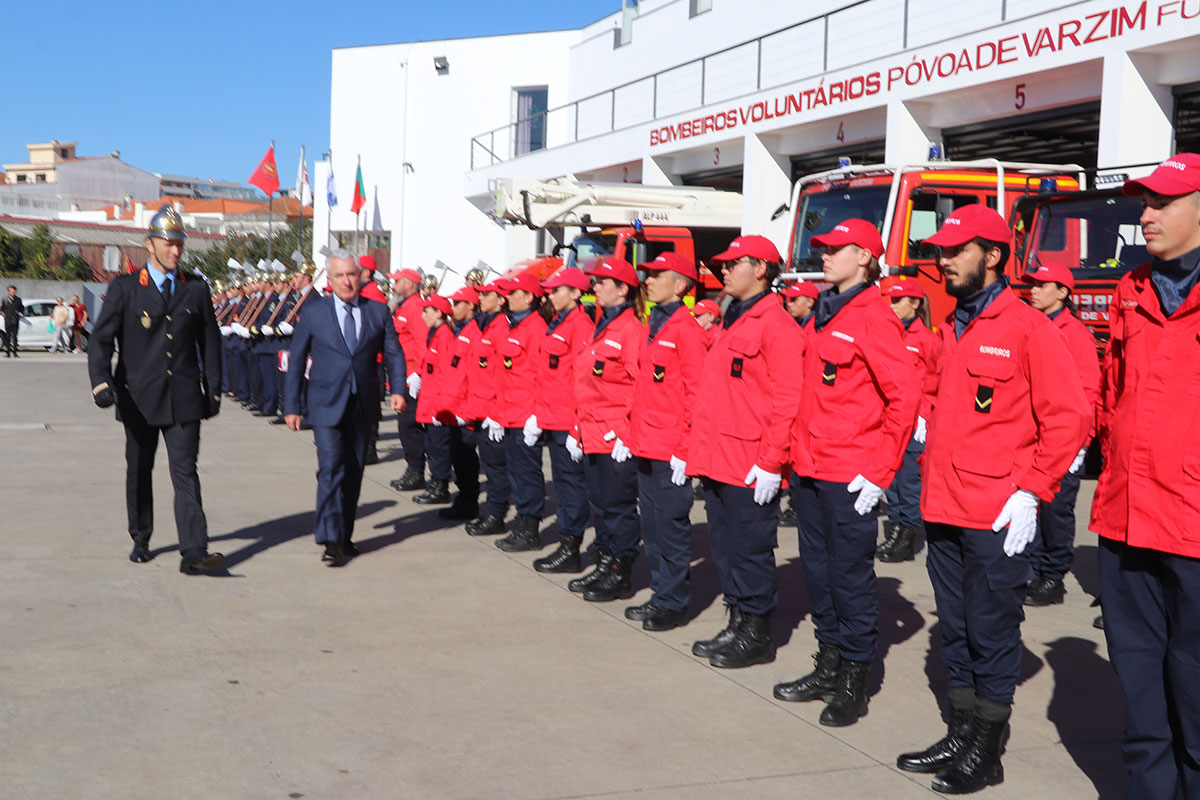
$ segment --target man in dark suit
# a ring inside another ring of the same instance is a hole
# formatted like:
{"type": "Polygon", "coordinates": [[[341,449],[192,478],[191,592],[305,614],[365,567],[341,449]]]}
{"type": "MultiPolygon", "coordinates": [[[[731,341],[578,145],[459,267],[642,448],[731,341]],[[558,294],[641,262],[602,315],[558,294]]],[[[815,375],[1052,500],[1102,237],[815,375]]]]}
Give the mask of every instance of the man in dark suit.
{"type": "MultiPolygon", "coordinates": [[[[393,391],[405,385],[405,357],[385,305],[359,298],[360,270],[352,252],[339,248],[328,255],[328,276],[331,296],[311,298],[294,330],[284,394],[284,417],[290,430],[301,429],[301,391],[308,359],[312,359],[308,385],[308,408],[318,454],[315,538],[325,548],[321,559],[336,567],[358,552],[351,540],[365,462],[380,395],[377,355],[384,353],[384,366],[393,391]]],[[[407,404],[403,394],[390,394],[391,409],[400,414],[407,404]]]]}
{"type": "Polygon", "coordinates": [[[152,468],[160,434],[166,443],[181,556],[181,572],[192,575],[219,567],[224,556],[207,552],[207,528],[197,471],[200,421],[217,415],[220,405],[220,338],[207,285],[201,276],[178,269],[186,236],[180,216],[166,204],[153,216],[145,243],[150,258],[140,270],[112,280],[93,333],[87,357],[94,401],[102,409],[116,404],[116,418],[124,424],[126,436],[126,494],[129,530],[134,544],[129,560],[139,564],[150,560],[149,541],[153,529],[152,468]],[[119,351],[115,374],[111,365],[115,343],[119,351]]]}
{"type": "Polygon", "coordinates": [[[24,315],[23,301],[17,294],[16,286],[10,285],[7,289],[7,295],[0,303],[0,313],[4,319],[3,342],[6,357],[19,357],[18,345],[19,325],[20,318],[24,315]]]}

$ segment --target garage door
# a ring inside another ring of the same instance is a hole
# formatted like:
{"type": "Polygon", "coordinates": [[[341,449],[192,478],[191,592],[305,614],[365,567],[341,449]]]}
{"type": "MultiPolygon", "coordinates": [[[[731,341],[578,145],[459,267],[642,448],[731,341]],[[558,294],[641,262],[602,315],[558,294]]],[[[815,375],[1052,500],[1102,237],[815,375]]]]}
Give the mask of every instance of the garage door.
{"type": "Polygon", "coordinates": [[[968,160],[995,158],[1002,161],[1073,164],[1093,169],[1097,164],[1098,138],[1100,118],[1100,102],[1088,103],[1004,119],[942,129],[942,135],[946,156],[952,160],[968,160]]]}
{"type": "Polygon", "coordinates": [[[1173,92],[1175,99],[1174,117],[1175,135],[1175,152],[1200,152],[1200,82],[1174,87],[1173,92]]]}

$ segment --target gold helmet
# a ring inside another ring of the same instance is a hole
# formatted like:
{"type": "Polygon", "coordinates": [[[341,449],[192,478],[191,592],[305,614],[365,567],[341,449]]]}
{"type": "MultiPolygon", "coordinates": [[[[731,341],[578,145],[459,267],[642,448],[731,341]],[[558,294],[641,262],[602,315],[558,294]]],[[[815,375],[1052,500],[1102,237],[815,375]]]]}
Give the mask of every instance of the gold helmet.
{"type": "Polygon", "coordinates": [[[187,238],[182,218],[171,204],[165,204],[151,218],[147,238],[156,237],[171,241],[180,241],[187,238]]]}
{"type": "Polygon", "coordinates": [[[316,267],[314,263],[310,261],[306,261],[297,273],[307,276],[311,278],[315,276],[316,267]]]}
{"type": "Polygon", "coordinates": [[[466,273],[465,282],[467,286],[482,286],[485,282],[485,275],[483,270],[477,267],[471,269],[466,273]]]}
{"type": "Polygon", "coordinates": [[[224,292],[227,288],[224,282],[220,280],[216,280],[212,285],[215,292],[220,293],[224,292]]]}
{"type": "Polygon", "coordinates": [[[429,289],[436,292],[439,287],[439,281],[437,277],[431,274],[425,274],[421,282],[421,289],[429,289]]]}

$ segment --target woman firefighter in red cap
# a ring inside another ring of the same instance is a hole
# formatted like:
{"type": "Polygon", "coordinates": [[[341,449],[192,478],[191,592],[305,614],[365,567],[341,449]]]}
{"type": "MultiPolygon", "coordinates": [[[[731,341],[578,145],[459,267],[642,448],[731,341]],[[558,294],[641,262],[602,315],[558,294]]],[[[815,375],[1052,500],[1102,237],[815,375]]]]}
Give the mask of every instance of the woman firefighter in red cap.
{"type": "Polygon", "coordinates": [[[508,332],[509,322],[505,312],[507,305],[508,281],[499,279],[479,288],[479,310],[472,321],[479,334],[472,336],[472,346],[468,353],[467,398],[459,414],[472,424],[481,467],[487,482],[487,494],[478,519],[466,524],[465,529],[472,536],[503,534],[510,497],[510,487],[504,441],[504,428],[488,415],[496,413],[499,373],[502,367],[498,349],[508,332]]]}
{"type": "Polygon", "coordinates": [[[719,305],[711,299],[697,301],[693,308],[692,312],[696,320],[705,332],[705,341],[706,347],[711,347],[713,341],[719,330],[723,314],[719,305]]]}
{"type": "Polygon", "coordinates": [[[928,299],[918,280],[911,278],[887,279],[882,294],[905,327],[905,346],[918,360],[918,373],[915,378],[921,388],[921,397],[915,429],[905,451],[904,460],[890,487],[885,493],[889,518],[884,527],[885,539],[876,550],[876,559],[889,563],[914,560],[914,539],[921,528],[920,509],[921,476],[918,460],[924,450],[927,422],[930,417],[936,393],[939,342],[931,330],[928,299]]]}
{"type": "Polygon", "coordinates": [[[867,713],[867,676],[876,652],[878,633],[878,595],[873,561],[877,537],[876,505],[899,468],[915,422],[919,397],[915,357],[905,348],[902,322],[878,299],[879,259],[884,249],[877,228],[865,219],[847,219],[811,241],[822,249],[823,274],[832,285],[819,295],[805,345],[799,410],[792,427],[793,493],[798,521],[799,545],[818,646],[815,671],[799,680],[775,686],[775,698],[790,701],[825,700],[819,723],[829,726],[849,726],[867,713]]]}
{"type": "Polygon", "coordinates": [[[585,600],[602,602],[632,596],[631,573],[638,549],[640,530],[637,509],[637,469],[627,444],[640,349],[646,333],[637,274],[632,264],[612,255],[596,263],[587,273],[593,278],[593,292],[601,313],[588,344],[575,361],[576,445],[582,447],[588,499],[593,515],[596,533],[594,545],[598,560],[593,571],[568,583],[569,590],[583,593],[585,600]]]}
{"type": "Polygon", "coordinates": [[[819,291],[815,284],[804,280],[783,289],[780,293],[784,299],[785,307],[788,312],[802,328],[806,327],[810,321],[819,291]]]}
{"type": "Polygon", "coordinates": [[[559,547],[547,557],[536,559],[533,563],[535,570],[545,573],[579,573],[582,569],[580,548],[588,516],[587,490],[581,451],[571,433],[575,427],[575,359],[591,339],[594,323],[578,304],[582,294],[590,288],[590,279],[578,269],[564,267],[542,284],[553,314],[549,322],[540,349],[534,407],[536,412],[525,421],[523,435],[526,445],[537,449],[541,465],[540,444],[544,441],[549,450],[553,482],[558,502],[556,516],[560,534],[559,547]]]}

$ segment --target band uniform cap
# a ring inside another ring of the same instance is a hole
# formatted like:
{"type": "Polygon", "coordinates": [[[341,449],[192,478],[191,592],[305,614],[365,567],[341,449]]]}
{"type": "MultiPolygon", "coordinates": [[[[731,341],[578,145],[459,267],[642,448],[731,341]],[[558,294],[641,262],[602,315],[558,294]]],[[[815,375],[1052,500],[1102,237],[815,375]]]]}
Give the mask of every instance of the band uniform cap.
{"type": "Polygon", "coordinates": [[[609,256],[595,263],[592,268],[586,271],[587,274],[599,279],[610,278],[634,287],[638,286],[640,282],[635,269],[629,262],[615,256],[609,256]]]}
{"type": "Polygon", "coordinates": [[[641,265],[641,269],[648,271],[672,271],[692,280],[698,280],[698,273],[696,265],[693,261],[673,251],[664,251],[653,260],[641,265]]]}
{"type": "Polygon", "coordinates": [[[781,293],[787,298],[806,297],[816,299],[820,291],[815,284],[806,281],[802,281],[784,288],[781,293]]]}
{"type": "Polygon", "coordinates": [[[392,280],[406,279],[410,280],[414,283],[419,285],[422,279],[420,273],[413,269],[409,268],[405,268],[395,272],[388,274],[388,278],[392,280]]]}
{"type": "Polygon", "coordinates": [[[1024,282],[1054,282],[1073,290],[1075,283],[1074,277],[1069,267],[1058,262],[1043,262],[1038,266],[1027,271],[1023,276],[1024,282]]]}
{"type": "Polygon", "coordinates": [[[981,204],[975,203],[961,207],[950,214],[936,233],[922,242],[927,245],[952,247],[964,244],[976,238],[1003,244],[1010,243],[1011,237],[1007,223],[999,213],[981,204]]]}
{"type": "Polygon", "coordinates": [[[705,299],[697,302],[693,308],[693,315],[697,316],[703,313],[712,313],[717,319],[721,319],[723,316],[722,312],[718,304],[712,300],[705,299]]]}
{"type": "Polygon", "coordinates": [[[1139,195],[1143,190],[1166,196],[1179,196],[1200,190],[1200,154],[1192,153],[1179,153],[1159,164],[1149,176],[1125,182],[1122,190],[1124,195],[1139,195]]]}
{"type": "Polygon", "coordinates": [[[815,247],[836,247],[853,244],[867,250],[876,258],[882,257],[884,251],[884,247],[878,230],[875,225],[861,218],[849,218],[835,225],[830,232],[811,237],[811,244],[815,247]]]}
{"type": "Polygon", "coordinates": [[[771,263],[780,263],[782,259],[777,248],[772,241],[763,236],[757,235],[746,235],[735,238],[726,250],[710,259],[715,262],[735,261],[744,257],[748,257],[771,263]]]}
{"type": "Polygon", "coordinates": [[[479,291],[473,286],[463,286],[451,295],[451,301],[455,303],[460,302],[466,302],[477,306],[479,302],[479,291]]]}
{"type": "Polygon", "coordinates": [[[527,291],[536,296],[545,296],[545,291],[542,287],[541,282],[531,274],[526,272],[520,274],[514,278],[507,281],[507,290],[504,294],[511,294],[512,291],[519,290],[527,291]]]}
{"type": "Polygon", "coordinates": [[[451,315],[451,304],[449,299],[442,295],[434,294],[424,300],[421,308],[435,307],[444,315],[451,315]]]}
{"type": "Polygon", "coordinates": [[[485,274],[483,270],[477,267],[469,270],[468,271],[465,276],[465,281],[468,286],[482,286],[485,282],[485,274]]]}
{"type": "Polygon", "coordinates": [[[151,219],[148,228],[147,238],[156,237],[171,241],[180,241],[187,238],[182,218],[172,205],[164,203],[151,219]]]}
{"type": "Polygon", "coordinates": [[[568,286],[586,292],[590,287],[590,280],[580,269],[564,267],[549,278],[541,283],[542,287],[548,290],[554,289],[560,286],[568,286]]]}

